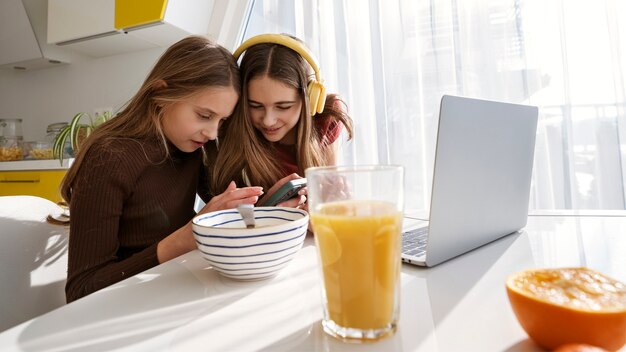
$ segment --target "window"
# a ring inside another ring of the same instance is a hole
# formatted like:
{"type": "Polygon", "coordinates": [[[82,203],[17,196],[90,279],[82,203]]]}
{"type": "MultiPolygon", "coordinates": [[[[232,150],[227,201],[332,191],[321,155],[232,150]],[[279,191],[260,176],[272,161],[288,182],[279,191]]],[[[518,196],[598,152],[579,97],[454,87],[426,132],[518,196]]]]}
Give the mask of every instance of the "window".
{"type": "Polygon", "coordinates": [[[541,209],[625,209],[626,109],[626,2],[610,0],[575,2],[560,0],[502,0],[480,1],[439,0],[423,1],[399,0],[382,1],[336,0],[255,0],[243,39],[262,33],[288,33],[301,38],[318,57],[328,90],[342,95],[348,103],[355,125],[355,140],[343,144],[341,164],[389,163],[405,165],[406,171],[407,208],[427,209],[429,204],[439,103],[443,93],[540,106],[540,113],[530,207],[541,209]]]}

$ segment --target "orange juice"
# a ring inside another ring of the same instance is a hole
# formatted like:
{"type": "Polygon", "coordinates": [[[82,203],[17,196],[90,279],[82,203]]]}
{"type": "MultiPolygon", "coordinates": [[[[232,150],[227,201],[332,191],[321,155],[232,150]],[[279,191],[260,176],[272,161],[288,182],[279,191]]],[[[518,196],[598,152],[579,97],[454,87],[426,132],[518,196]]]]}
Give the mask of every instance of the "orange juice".
{"type": "Polygon", "coordinates": [[[395,308],[399,301],[399,279],[401,263],[400,248],[402,215],[392,203],[373,201],[346,201],[326,204],[310,215],[320,256],[324,280],[326,306],[329,319],[340,326],[365,330],[385,328],[396,321],[395,308]]]}

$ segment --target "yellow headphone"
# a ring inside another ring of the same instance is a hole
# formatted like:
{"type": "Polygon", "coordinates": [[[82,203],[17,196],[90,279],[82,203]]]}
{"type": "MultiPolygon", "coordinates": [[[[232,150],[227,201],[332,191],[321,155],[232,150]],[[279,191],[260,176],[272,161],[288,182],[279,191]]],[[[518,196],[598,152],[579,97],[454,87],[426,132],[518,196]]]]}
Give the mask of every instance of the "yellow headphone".
{"type": "Polygon", "coordinates": [[[326,90],[321,79],[319,67],[317,61],[313,55],[305,45],[299,41],[285,35],[277,34],[261,34],[253,37],[247,40],[238,47],[233,54],[236,60],[244,51],[252,46],[263,43],[271,43],[281,45],[291,49],[299,54],[310,64],[313,69],[315,74],[315,78],[309,82],[307,88],[308,94],[310,115],[313,116],[317,113],[321,113],[324,108],[326,97],[326,90]]]}

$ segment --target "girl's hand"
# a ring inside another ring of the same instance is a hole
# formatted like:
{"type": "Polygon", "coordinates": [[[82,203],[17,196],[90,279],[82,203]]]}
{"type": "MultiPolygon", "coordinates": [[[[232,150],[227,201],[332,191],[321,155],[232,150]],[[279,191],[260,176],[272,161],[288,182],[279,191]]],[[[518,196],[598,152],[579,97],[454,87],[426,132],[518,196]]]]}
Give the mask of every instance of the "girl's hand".
{"type": "Polygon", "coordinates": [[[348,183],[343,176],[339,175],[334,175],[326,175],[318,180],[319,181],[318,190],[319,192],[318,197],[326,202],[333,201],[338,201],[343,200],[350,199],[351,195],[350,187],[348,183]]]}
{"type": "MultiPolygon", "coordinates": [[[[277,206],[298,208],[302,208],[306,203],[306,187],[298,191],[298,195],[293,198],[283,202],[277,204],[277,206]]],[[[295,173],[293,173],[281,179],[274,184],[269,190],[267,194],[263,197],[259,203],[262,206],[265,200],[268,199],[283,185],[289,181],[302,178],[302,177],[295,173]]]]}
{"type": "Polygon", "coordinates": [[[241,204],[256,204],[260,196],[264,194],[262,187],[251,187],[237,188],[235,182],[231,180],[231,182],[225,191],[221,194],[212,198],[197,214],[201,214],[218,210],[235,208],[241,204]]]}
{"type": "Polygon", "coordinates": [[[284,207],[289,207],[294,208],[303,209],[308,212],[308,207],[306,204],[306,196],[302,195],[298,195],[286,201],[277,204],[277,206],[284,207]]]}
{"type": "MultiPolygon", "coordinates": [[[[212,211],[235,208],[240,204],[255,204],[263,193],[262,187],[253,187],[237,188],[233,180],[223,193],[212,198],[197,214],[207,213],[212,211]]],[[[197,246],[192,231],[192,222],[190,221],[185,225],[157,243],[157,258],[160,264],[197,248],[197,246]]]]}
{"type": "Polygon", "coordinates": [[[308,191],[307,187],[303,187],[298,193],[299,198],[300,202],[297,204],[296,208],[299,208],[305,210],[307,213],[308,211],[308,204],[307,199],[308,191]]]}

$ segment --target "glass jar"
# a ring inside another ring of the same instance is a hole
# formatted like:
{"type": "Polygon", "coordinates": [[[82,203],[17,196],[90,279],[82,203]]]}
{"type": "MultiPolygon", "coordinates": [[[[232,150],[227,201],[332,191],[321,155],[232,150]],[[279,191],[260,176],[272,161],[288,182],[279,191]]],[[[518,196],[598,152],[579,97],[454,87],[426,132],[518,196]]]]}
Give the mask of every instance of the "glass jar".
{"type": "Polygon", "coordinates": [[[47,134],[46,136],[46,140],[53,143],[60,132],[64,127],[68,125],[68,123],[66,122],[58,122],[60,123],[55,123],[48,125],[46,130],[47,134]]]}
{"type": "Polygon", "coordinates": [[[24,147],[25,151],[27,152],[28,158],[42,160],[53,159],[53,143],[46,141],[35,141],[31,142],[25,142],[24,147]]]}
{"type": "MultiPolygon", "coordinates": [[[[70,123],[66,122],[59,122],[48,125],[46,131],[47,131],[46,140],[52,147],[56,139],[62,129],[66,127],[70,123]]],[[[68,158],[70,156],[69,152],[71,151],[71,143],[69,138],[67,138],[64,148],[64,158],[68,158]]]]}
{"type": "Polygon", "coordinates": [[[0,119],[0,161],[8,161],[21,160],[23,157],[23,150],[22,119],[0,119]]]}

